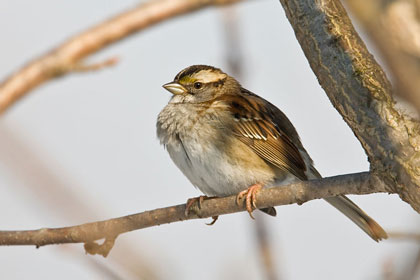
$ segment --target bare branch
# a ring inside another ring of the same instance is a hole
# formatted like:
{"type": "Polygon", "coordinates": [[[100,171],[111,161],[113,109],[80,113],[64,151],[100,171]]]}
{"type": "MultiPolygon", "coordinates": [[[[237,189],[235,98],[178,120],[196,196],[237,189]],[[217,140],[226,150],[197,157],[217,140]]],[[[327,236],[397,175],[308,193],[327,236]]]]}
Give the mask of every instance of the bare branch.
{"type": "MultiPolygon", "coordinates": [[[[384,265],[384,275],[393,276],[393,278],[389,277],[385,279],[411,280],[418,279],[417,274],[418,276],[418,271],[420,267],[420,251],[418,247],[417,248],[414,257],[409,254],[406,255],[407,260],[406,260],[404,265],[402,269],[399,269],[400,273],[399,274],[395,273],[393,267],[392,260],[389,260],[387,264],[384,265]]],[[[391,240],[412,241],[418,243],[420,242],[420,233],[416,232],[389,231],[388,232],[388,236],[391,240]]]]}
{"type": "MultiPolygon", "coordinates": [[[[258,218],[258,215],[256,220],[255,218],[255,224],[254,228],[255,228],[256,239],[259,251],[259,256],[260,262],[262,262],[265,274],[265,279],[270,280],[277,280],[281,279],[277,272],[279,264],[275,262],[273,251],[275,251],[278,255],[278,251],[274,250],[274,246],[270,243],[269,232],[267,225],[263,217],[258,218]]],[[[264,215],[259,213],[257,214],[264,215]]]]}
{"type": "Polygon", "coordinates": [[[210,6],[231,4],[240,0],[158,0],[148,2],[130,10],[124,12],[93,27],[82,33],[75,36],[49,52],[45,55],[29,63],[14,74],[5,79],[0,85],[0,113],[3,112],[15,102],[27,93],[45,82],[68,73],[82,65],[81,61],[88,56],[139,31],[165,20],[204,8],[210,6]]]}
{"type": "Polygon", "coordinates": [[[403,240],[410,240],[418,242],[420,242],[420,233],[401,232],[395,231],[391,231],[387,232],[390,239],[403,240]]]}
{"type": "Polygon", "coordinates": [[[353,131],[367,153],[371,166],[371,170],[385,182],[390,192],[398,193],[402,199],[410,204],[416,211],[420,213],[420,123],[406,116],[396,108],[392,95],[391,86],[382,69],[371,55],[355,30],[347,14],[339,0],[280,0],[311,67],[332,103],[353,131]]]}
{"type": "MultiPolygon", "coordinates": [[[[158,209],[113,219],[70,227],[58,228],[45,228],[37,230],[17,231],[0,231],[0,245],[30,245],[41,246],[51,244],[76,243],[87,243],[91,253],[100,253],[106,255],[112,247],[113,242],[119,234],[139,229],[175,222],[193,219],[205,218],[243,211],[245,210],[245,205],[237,205],[235,196],[209,199],[203,201],[200,210],[193,206],[188,217],[185,216],[185,204],[158,209]],[[92,246],[92,241],[106,238],[104,251],[98,244],[92,246]]],[[[291,204],[295,203],[302,204],[310,200],[348,194],[365,194],[381,192],[387,192],[383,183],[376,177],[366,172],[332,177],[297,183],[286,186],[262,189],[257,196],[257,207],[264,208],[271,206],[291,204]]]]}
{"type": "Polygon", "coordinates": [[[112,57],[103,61],[96,63],[87,64],[83,63],[74,64],[70,66],[70,70],[69,68],[68,71],[77,72],[84,72],[95,71],[100,70],[107,67],[114,66],[117,62],[118,64],[119,58],[117,57],[112,57]]]}

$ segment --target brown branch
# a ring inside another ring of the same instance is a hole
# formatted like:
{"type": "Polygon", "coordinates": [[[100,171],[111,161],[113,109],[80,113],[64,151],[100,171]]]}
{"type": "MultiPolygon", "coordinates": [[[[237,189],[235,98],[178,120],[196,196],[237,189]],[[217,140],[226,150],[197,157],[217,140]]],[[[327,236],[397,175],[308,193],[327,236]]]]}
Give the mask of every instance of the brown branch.
{"type": "MultiPolygon", "coordinates": [[[[414,280],[418,279],[418,274],[420,266],[420,250],[418,249],[417,248],[417,252],[414,258],[414,261],[408,269],[405,269],[406,274],[405,272],[403,276],[402,278],[401,276],[401,280],[414,280]]],[[[416,240],[419,241],[419,239],[416,240]]]]}
{"type": "MultiPolygon", "coordinates": [[[[185,217],[185,204],[153,210],[113,219],[70,227],[58,228],[45,228],[37,230],[13,231],[0,231],[0,245],[30,245],[41,246],[51,244],[76,243],[87,243],[91,253],[96,252],[106,255],[113,246],[109,246],[119,234],[139,229],[175,222],[193,219],[205,218],[243,211],[245,210],[244,205],[237,205],[235,196],[209,199],[203,202],[200,210],[193,206],[190,216],[185,217]],[[95,247],[91,242],[106,238],[105,244],[109,247],[104,251],[99,246],[95,247]]],[[[266,188],[260,191],[257,196],[257,207],[262,208],[271,206],[291,204],[295,203],[302,204],[310,200],[345,194],[367,194],[387,191],[384,184],[374,176],[366,172],[362,173],[351,174],[292,184],[291,185],[272,188],[266,188]]]]}
{"type": "Polygon", "coordinates": [[[85,72],[101,70],[101,69],[112,66],[119,62],[119,58],[117,57],[112,57],[97,63],[85,64],[87,63],[79,63],[71,65],[69,69],[68,68],[68,72],[85,72]]]}
{"type": "MultiPolygon", "coordinates": [[[[384,275],[393,276],[392,279],[390,276],[386,279],[410,280],[418,279],[418,272],[420,268],[420,251],[417,246],[417,249],[413,248],[416,252],[413,256],[410,252],[406,254],[406,260],[402,267],[399,268],[400,273],[395,273],[393,267],[391,259],[388,262],[389,265],[385,266],[384,264],[384,275]]],[[[416,232],[389,231],[387,232],[390,240],[412,241],[412,242],[420,243],[420,233],[416,232]]]]}
{"type": "MultiPolygon", "coordinates": [[[[256,238],[256,242],[258,246],[260,263],[262,262],[265,274],[263,279],[272,280],[277,280],[281,279],[277,272],[279,264],[275,262],[273,251],[275,251],[278,256],[278,251],[274,250],[274,246],[271,245],[268,227],[264,219],[257,216],[257,219],[255,219],[255,226],[254,226],[256,238]]],[[[257,214],[263,215],[262,213],[257,214]]],[[[278,235],[278,232],[275,234],[278,235]]]]}
{"type": "Polygon", "coordinates": [[[371,55],[355,30],[347,14],[339,0],[279,0],[284,8],[298,40],[313,70],[331,102],[353,131],[367,153],[371,166],[371,171],[384,180],[390,192],[398,193],[402,199],[410,204],[416,211],[420,213],[420,123],[404,115],[402,111],[398,110],[393,99],[391,86],[382,69],[371,55]]]}
{"type": "Polygon", "coordinates": [[[418,242],[420,242],[420,233],[401,232],[395,231],[389,231],[388,233],[387,231],[389,239],[400,240],[404,240],[402,241],[410,240],[418,242]]]}
{"type": "Polygon", "coordinates": [[[2,113],[19,99],[29,92],[47,81],[64,75],[78,68],[77,65],[82,65],[81,61],[88,56],[141,30],[168,19],[201,9],[210,6],[231,4],[240,0],[159,0],[148,2],[130,10],[124,12],[93,27],[82,33],[75,36],[40,58],[34,60],[12,75],[6,78],[0,85],[0,113],[2,113]]]}

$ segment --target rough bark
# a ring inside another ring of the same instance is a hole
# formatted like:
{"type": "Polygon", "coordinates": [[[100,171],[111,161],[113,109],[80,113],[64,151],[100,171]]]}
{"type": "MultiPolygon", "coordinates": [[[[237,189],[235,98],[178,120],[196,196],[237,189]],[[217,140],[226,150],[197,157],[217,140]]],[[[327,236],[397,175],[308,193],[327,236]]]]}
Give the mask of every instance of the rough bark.
{"type": "Polygon", "coordinates": [[[420,213],[420,147],[419,122],[408,117],[396,108],[392,95],[391,86],[382,69],[371,55],[355,30],[344,8],[338,0],[280,0],[302,48],[313,70],[333,105],[342,116],[361,143],[368,156],[372,172],[380,177],[386,184],[389,191],[398,193],[402,199],[410,204],[416,211],[420,213]]]}

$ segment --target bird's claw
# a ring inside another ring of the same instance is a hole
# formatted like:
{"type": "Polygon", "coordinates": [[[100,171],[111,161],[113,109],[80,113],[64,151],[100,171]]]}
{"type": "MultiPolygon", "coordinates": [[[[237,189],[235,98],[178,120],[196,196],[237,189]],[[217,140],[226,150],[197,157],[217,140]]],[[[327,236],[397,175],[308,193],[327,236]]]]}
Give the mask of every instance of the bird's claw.
{"type": "Polygon", "coordinates": [[[261,184],[258,183],[251,186],[247,189],[238,193],[237,197],[236,198],[236,202],[239,206],[240,200],[244,197],[246,197],[246,209],[252,219],[254,219],[252,212],[255,209],[257,209],[256,202],[256,195],[258,191],[262,188],[261,184]]]}
{"type": "Polygon", "coordinates": [[[211,226],[215,224],[218,219],[219,216],[212,216],[212,221],[210,223],[206,223],[206,225],[211,226]]]}
{"type": "Polygon", "coordinates": [[[198,209],[201,209],[203,201],[206,199],[210,198],[206,196],[198,196],[200,197],[196,197],[188,199],[186,205],[185,211],[184,213],[186,217],[188,217],[191,207],[195,204],[193,203],[197,203],[198,209]]]}

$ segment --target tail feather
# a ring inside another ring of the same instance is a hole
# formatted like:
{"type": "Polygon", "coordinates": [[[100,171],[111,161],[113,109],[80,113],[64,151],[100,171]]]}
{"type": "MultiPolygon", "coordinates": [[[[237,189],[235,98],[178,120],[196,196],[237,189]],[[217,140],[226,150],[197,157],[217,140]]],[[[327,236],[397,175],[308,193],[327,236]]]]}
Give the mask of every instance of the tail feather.
{"type": "Polygon", "coordinates": [[[277,214],[276,209],[273,207],[267,207],[269,208],[265,208],[259,209],[259,210],[271,216],[274,216],[274,218],[277,214]]]}
{"type": "Polygon", "coordinates": [[[373,239],[377,242],[383,239],[387,239],[387,234],[381,226],[377,223],[362,210],[358,206],[345,196],[339,196],[335,197],[326,198],[325,200],[345,215],[357,225],[373,239]]]}

